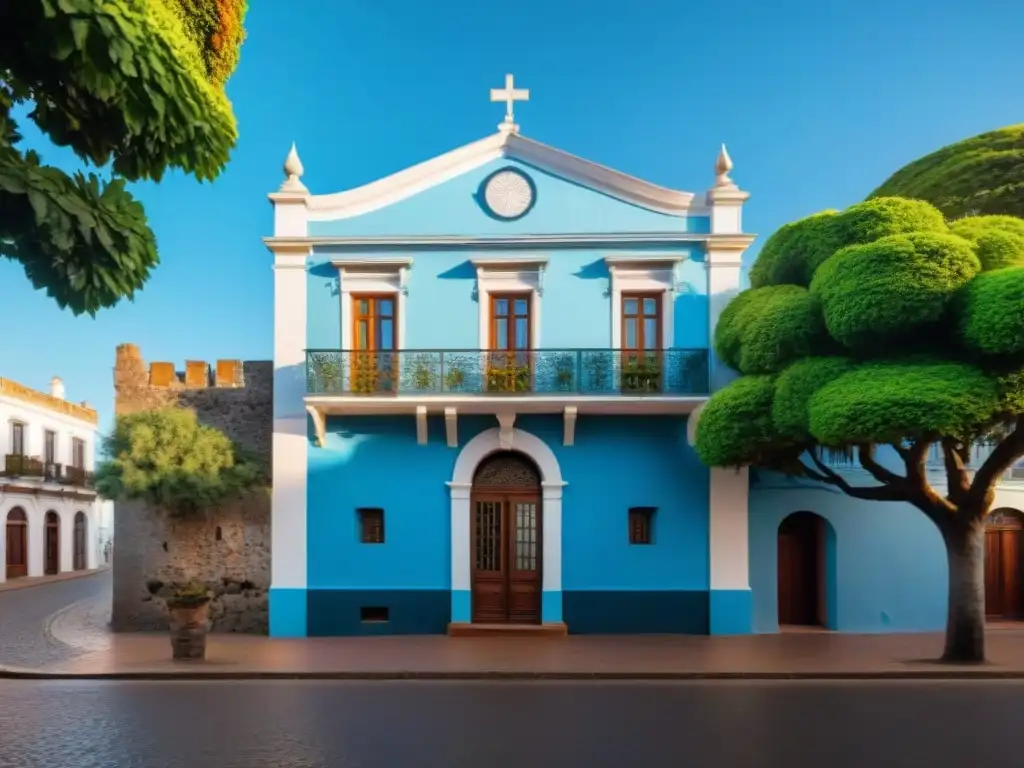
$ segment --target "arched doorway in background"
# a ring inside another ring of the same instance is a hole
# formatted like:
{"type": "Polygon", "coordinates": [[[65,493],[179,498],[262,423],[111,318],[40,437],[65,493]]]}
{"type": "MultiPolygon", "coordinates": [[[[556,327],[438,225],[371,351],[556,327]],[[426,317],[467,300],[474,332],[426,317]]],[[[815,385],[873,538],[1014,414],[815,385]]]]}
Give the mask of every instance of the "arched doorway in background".
{"type": "Polygon", "coordinates": [[[827,586],[828,581],[826,541],[828,524],[821,516],[810,512],[796,512],[783,520],[778,529],[778,622],[780,627],[793,626],[829,626],[827,586]]]}
{"type": "Polygon", "coordinates": [[[58,514],[53,510],[46,512],[44,526],[44,575],[54,575],[60,573],[60,519],[58,514]]]}
{"type": "Polygon", "coordinates": [[[986,617],[990,620],[1019,620],[1024,617],[1024,605],[1022,599],[1022,538],[1024,534],[1024,519],[1021,512],[1015,509],[1003,508],[992,511],[986,519],[985,546],[985,601],[986,617]]]}
{"type": "Polygon", "coordinates": [[[471,496],[470,522],[472,621],[478,623],[540,624],[541,620],[542,571],[541,476],[535,464],[523,454],[512,451],[499,451],[484,458],[475,471],[471,496]]]}
{"type": "Polygon", "coordinates": [[[87,566],[86,552],[87,532],[87,519],[84,513],[80,511],[76,513],[74,520],[74,545],[73,570],[84,570],[87,566]]]}
{"type": "Polygon", "coordinates": [[[13,579],[27,576],[28,567],[28,522],[26,513],[18,506],[9,511],[6,521],[6,555],[5,559],[6,579],[13,579]]]}

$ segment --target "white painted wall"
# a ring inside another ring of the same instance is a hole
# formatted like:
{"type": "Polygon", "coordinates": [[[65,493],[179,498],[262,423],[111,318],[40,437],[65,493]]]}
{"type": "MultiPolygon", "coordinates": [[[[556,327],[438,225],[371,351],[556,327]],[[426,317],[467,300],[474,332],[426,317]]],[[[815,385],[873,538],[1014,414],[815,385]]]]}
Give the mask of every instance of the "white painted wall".
{"type": "Polygon", "coordinates": [[[56,432],[56,451],[55,462],[64,465],[72,465],[72,438],[82,439],[85,444],[85,470],[90,472],[94,470],[97,435],[97,427],[90,423],[0,394],[0,458],[12,452],[12,423],[19,422],[24,424],[25,455],[42,459],[44,454],[44,434],[47,429],[56,432]]]}

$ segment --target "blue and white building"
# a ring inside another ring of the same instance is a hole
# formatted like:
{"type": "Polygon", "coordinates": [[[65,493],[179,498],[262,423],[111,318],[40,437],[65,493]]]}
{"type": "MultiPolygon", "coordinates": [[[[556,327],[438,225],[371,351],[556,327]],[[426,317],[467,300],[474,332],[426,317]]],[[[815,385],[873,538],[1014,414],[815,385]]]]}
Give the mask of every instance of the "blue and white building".
{"type": "Polygon", "coordinates": [[[742,258],[755,236],[744,232],[742,212],[749,195],[731,180],[732,163],[723,146],[703,192],[666,189],[524,137],[511,108],[528,95],[509,79],[491,98],[508,106],[496,133],[359,188],[330,194],[311,194],[294,146],[285,163],[286,180],[272,200],[275,304],[271,634],[278,636],[469,632],[507,628],[556,633],[740,633],[777,631],[782,618],[859,631],[936,628],[944,621],[945,564],[941,541],[917,511],[873,504],[862,512],[828,490],[701,465],[690,444],[693,412],[731,375],[716,362],[709,345],[721,307],[740,289],[742,258]]]}

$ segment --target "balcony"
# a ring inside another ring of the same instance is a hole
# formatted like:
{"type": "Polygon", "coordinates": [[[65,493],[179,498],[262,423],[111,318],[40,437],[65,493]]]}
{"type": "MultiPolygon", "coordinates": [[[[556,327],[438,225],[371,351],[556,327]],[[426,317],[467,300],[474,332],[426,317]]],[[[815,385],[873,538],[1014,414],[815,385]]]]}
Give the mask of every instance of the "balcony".
{"type": "Polygon", "coordinates": [[[573,350],[537,350],[512,352],[489,350],[405,350],[394,352],[373,352],[338,350],[311,350],[307,352],[307,392],[312,395],[397,396],[450,395],[454,397],[477,396],[583,395],[672,396],[702,397],[709,395],[707,349],[674,349],[648,352],[632,350],[577,349],[573,350]]]}
{"type": "Polygon", "coordinates": [[[637,415],[689,413],[709,396],[708,349],[629,350],[613,349],[472,350],[408,350],[381,352],[318,349],[306,351],[306,409],[313,418],[319,444],[324,445],[327,417],[331,415],[415,413],[419,443],[426,443],[427,415],[443,413],[449,446],[457,446],[456,421],[459,414],[494,414],[507,435],[518,413],[563,413],[565,418],[565,445],[573,445],[575,421],[578,414],[637,415]]]}
{"type": "Polygon", "coordinates": [[[89,489],[93,488],[93,473],[77,467],[45,462],[38,457],[15,454],[9,454],[4,457],[4,465],[2,475],[7,478],[15,478],[89,489]]]}

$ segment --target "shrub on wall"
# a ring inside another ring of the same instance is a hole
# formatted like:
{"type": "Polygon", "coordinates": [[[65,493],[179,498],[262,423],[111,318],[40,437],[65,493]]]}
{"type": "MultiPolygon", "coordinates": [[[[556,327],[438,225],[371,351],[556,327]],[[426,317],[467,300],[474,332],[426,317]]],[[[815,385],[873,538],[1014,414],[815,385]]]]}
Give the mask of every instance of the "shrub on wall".
{"type": "Polygon", "coordinates": [[[113,432],[104,441],[104,450],[109,458],[96,469],[96,485],[100,495],[113,500],[140,500],[173,513],[188,514],[215,507],[266,483],[265,475],[259,464],[241,453],[237,446],[220,431],[199,423],[194,412],[186,409],[168,408],[118,416],[113,432]]]}

